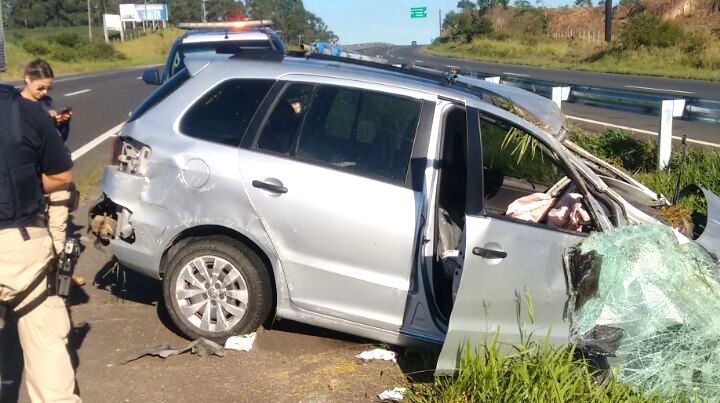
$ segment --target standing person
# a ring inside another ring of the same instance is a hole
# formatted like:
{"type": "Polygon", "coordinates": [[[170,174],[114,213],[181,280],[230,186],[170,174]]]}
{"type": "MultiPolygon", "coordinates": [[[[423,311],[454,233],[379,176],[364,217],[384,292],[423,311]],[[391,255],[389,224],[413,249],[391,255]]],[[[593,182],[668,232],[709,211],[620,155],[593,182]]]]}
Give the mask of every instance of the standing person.
{"type": "Polygon", "coordinates": [[[23,350],[25,380],[31,402],[80,402],[80,398],[74,394],[74,372],[67,346],[70,323],[68,311],[62,298],[48,295],[47,271],[53,255],[53,244],[47,227],[38,217],[42,211],[43,194],[60,190],[72,181],[72,160],[47,113],[37,104],[23,99],[13,87],[1,85],[0,90],[0,300],[16,319],[20,343],[23,350]]]}
{"type": "MultiPolygon", "coordinates": [[[[49,95],[54,77],[54,73],[50,65],[42,59],[36,59],[25,65],[24,78],[25,85],[21,92],[22,97],[30,101],[37,102],[52,117],[56,127],[63,141],[66,141],[69,135],[69,124],[73,113],[69,110],[57,112],[53,100],[49,95]]],[[[63,189],[49,194],[48,219],[48,224],[56,252],[59,254],[64,248],[67,232],[67,225],[69,214],[68,204],[71,199],[71,189],[63,189]]],[[[75,274],[71,277],[76,285],[81,286],[86,283],[85,278],[75,274]]]]}

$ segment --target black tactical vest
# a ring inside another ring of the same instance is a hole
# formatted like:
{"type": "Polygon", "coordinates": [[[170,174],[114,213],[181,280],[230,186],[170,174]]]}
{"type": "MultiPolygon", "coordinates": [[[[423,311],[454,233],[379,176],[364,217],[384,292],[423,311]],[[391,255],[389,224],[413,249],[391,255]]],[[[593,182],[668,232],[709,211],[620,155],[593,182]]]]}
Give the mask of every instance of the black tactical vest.
{"type": "Polygon", "coordinates": [[[21,127],[20,104],[20,96],[13,86],[0,85],[0,228],[20,227],[34,220],[41,210],[43,195],[37,161],[27,161],[26,153],[16,152],[23,146],[23,137],[21,127]]]}

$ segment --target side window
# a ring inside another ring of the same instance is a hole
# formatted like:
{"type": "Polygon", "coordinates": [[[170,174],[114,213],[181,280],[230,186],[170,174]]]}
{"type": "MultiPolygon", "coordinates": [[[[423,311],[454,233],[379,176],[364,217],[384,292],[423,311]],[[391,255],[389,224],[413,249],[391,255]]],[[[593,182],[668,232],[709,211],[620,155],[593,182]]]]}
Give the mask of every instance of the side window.
{"type": "Polygon", "coordinates": [[[303,159],[320,162],[358,174],[382,178],[395,182],[403,181],[406,176],[411,155],[421,109],[421,103],[414,99],[368,91],[337,87],[326,86],[317,88],[299,137],[296,156],[303,159]]]}
{"type": "Polygon", "coordinates": [[[180,131],[188,136],[226,145],[235,146],[239,145],[242,137],[256,111],[270,89],[274,82],[270,80],[228,80],[215,87],[194,104],[185,115],[180,124],[180,131]]]}
{"type": "Polygon", "coordinates": [[[256,147],[261,150],[269,151],[280,154],[289,154],[295,142],[297,134],[310,101],[314,85],[306,84],[291,84],[284,92],[278,100],[259,137],[256,147]]]}
{"type": "Polygon", "coordinates": [[[558,165],[556,155],[531,135],[515,127],[490,117],[482,116],[480,123],[482,143],[484,194],[484,205],[486,213],[498,215],[574,231],[582,231],[588,223],[590,218],[581,195],[573,182],[566,178],[566,174],[558,165]]]}

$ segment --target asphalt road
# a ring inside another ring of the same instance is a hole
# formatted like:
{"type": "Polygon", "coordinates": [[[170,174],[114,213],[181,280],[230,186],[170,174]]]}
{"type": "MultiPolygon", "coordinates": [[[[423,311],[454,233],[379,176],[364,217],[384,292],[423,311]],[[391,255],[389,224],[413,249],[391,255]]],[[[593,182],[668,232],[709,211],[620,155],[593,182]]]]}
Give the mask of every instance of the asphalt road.
{"type": "MultiPolygon", "coordinates": [[[[720,83],[695,80],[671,79],[655,77],[586,72],[558,69],[550,69],[513,65],[507,65],[433,56],[422,52],[422,47],[414,46],[386,46],[359,50],[365,55],[384,58],[393,63],[407,63],[414,61],[421,65],[447,70],[451,66],[467,71],[492,75],[505,75],[572,85],[586,85],[671,96],[688,97],[696,97],[705,99],[720,100],[720,83]]],[[[580,104],[564,103],[563,108],[571,124],[593,130],[611,128],[619,128],[631,131],[638,137],[656,138],[660,117],[594,107],[580,104]]],[[[685,134],[695,145],[720,147],[720,126],[697,121],[675,119],[673,135],[677,141],[685,134]]]]}
{"type": "Polygon", "coordinates": [[[697,80],[664,78],[660,77],[587,72],[563,69],[554,69],[473,61],[432,56],[423,52],[421,46],[396,46],[388,47],[372,48],[364,51],[365,54],[383,57],[406,62],[412,60],[430,65],[453,66],[477,72],[500,75],[507,75],[573,85],[583,85],[634,91],[647,92],[671,96],[678,95],[713,100],[720,100],[720,83],[697,80]]]}

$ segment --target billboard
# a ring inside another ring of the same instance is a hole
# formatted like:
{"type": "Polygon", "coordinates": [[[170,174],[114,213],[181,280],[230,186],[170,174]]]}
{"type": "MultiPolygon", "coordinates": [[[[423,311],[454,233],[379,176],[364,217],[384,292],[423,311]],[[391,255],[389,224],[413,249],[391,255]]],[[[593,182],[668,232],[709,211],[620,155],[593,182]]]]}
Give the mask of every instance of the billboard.
{"type": "Polygon", "coordinates": [[[133,22],[160,22],[168,20],[168,12],[166,4],[120,4],[120,15],[122,21],[133,22]]]}
{"type": "Polygon", "coordinates": [[[2,9],[2,3],[0,3],[0,72],[6,71],[6,64],[4,34],[4,29],[2,9]]]}
{"type": "Polygon", "coordinates": [[[120,15],[108,14],[104,14],[104,25],[105,29],[115,31],[122,31],[122,24],[120,15]]]}

